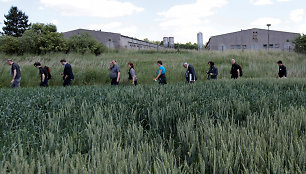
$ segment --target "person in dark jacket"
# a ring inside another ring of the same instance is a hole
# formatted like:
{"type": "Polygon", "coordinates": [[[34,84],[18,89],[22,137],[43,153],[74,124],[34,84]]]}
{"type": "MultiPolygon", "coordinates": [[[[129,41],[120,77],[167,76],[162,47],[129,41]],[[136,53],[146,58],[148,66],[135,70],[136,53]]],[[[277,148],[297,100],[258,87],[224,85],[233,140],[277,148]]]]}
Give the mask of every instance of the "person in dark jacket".
{"type": "Polygon", "coordinates": [[[205,72],[208,74],[208,80],[212,80],[210,79],[215,80],[216,80],[218,75],[218,69],[213,65],[215,65],[213,61],[209,61],[208,64],[210,66],[209,71],[205,72]]]}
{"type": "Polygon", "coordinates": [[[37,69],[39,69],[40,76],[41,78],[40,87],[48,87],[48,73],[47,69],[42,67],[40,62],[35,62],[34,65],[37,69]]]}
{"type": "Polygon", "coordinates": [[[184,64],[183,62],[183,67],[186,68],[186,83],[194,83],[197,79],[195,71],[193,66],[189,64],[186,62],[184,64]]]}
{"type": "Polygon", "coordinates": [[[233,79],[237,79],[241,77],[241,66],[236,63],[235,59],[232,59],[232,66],[230,74],[231,74],[231,78],[233,79]]]}
{"type": "Polygon", "coordinates": [[[277,63],[279,67],[279,71],[278,76],[280,78],[287,78],[287,70],[285,66],[284,66],[282,61],[278,61],[277,63]]]}
{"type": "Polygon", "coordinates": [[[11,81],[10,87],[13,88],[20,88],[21,74],[21,70],[18,64],[13,62],[13,60],[12,59],[8,59],[7,62],[10,66],[11,64],[11,76],[13,77],[11,81]]]}
{"type": "Polygon", "coordinates": [[[116,60],[111,60],[113,61],[109,63],[109,67],[108,68],[110,72],[111,85],[114,86],[115,86],[119,85],[120,77],[120,66],[118,65],[116,60]]]}
{"type": "Polygon", "coordinates": [[[64,64],[64,72],[60,74],[63,75],[63,79],[64,81],[63,85],[64,87],[69,86],[71,85],[71,81],[74,79],[74,75],[73,74],[71,65],[67,63],[68,62],[64,59],[63,59],[60,61],[63,66],[64,64]]]}

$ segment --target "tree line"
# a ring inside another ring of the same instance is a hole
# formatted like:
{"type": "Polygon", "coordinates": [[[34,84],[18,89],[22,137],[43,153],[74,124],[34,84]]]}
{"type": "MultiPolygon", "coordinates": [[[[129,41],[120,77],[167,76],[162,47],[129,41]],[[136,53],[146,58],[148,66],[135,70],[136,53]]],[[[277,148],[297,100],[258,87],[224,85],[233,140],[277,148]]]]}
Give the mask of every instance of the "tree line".
{"type": "MultiPolygon", "coordinates": [[[[31,54],[45,54],[51,52],[62,52],[66,53],[73,52],[84,54],[87,53],[91,53],[97,55],[107,51],[108,49],[105,45],[99,42],[89,34],[84,34],[73,36],[68,39],[64,38],[63,34],[57,32],[57,27],[52,24],[47,24],[37,23],[33,24],[29,23],[29,20],[27,15],[16,7],[12,6],[7,15],[3,15],[5,16],[3,31],[0,36],[0,52],[7,54],[16,54],[21,55],[26,53],[31,54]]],[[[294,41],[295,45],[295,51],[299,53],[306,53],[306,35],[301,35],[294,41]]],[[[175,43],[174,48],[179,50],[180,49],[198,50],[198,44],[189,42],[185,44],[179,43],[175,43]]],[[[147,38],[143,40],[158,45],[163,45],[163,41],[151,41],[147,38]]]]}
{"type": "Polygon", "coordinates": [[[34,24],[29,23],[27,15],[16,7],[11,7],[7,15],[4,15],[5,18],[2,36],[0,36],[0,52],[4,52],[6,54],[16,54],[21,55],[26,53],[31,54],[44,54],[52,52],[62,52],[66,53],[73,52],[84,54],[86,53],[90,53],[98,55],[106,51],[107,51],[107,47],[101,43],[100,43],[90,35],[86,33],[78,35],[73,36],[68,39],[64,38],[63,34],[57,32],[57,28],[55,25],[51,24],[34,23],[34,24]]]}
{"type": "MultiPolygon", "coordinates": [[[[182,43],[175,43],[174,46],[175,49],[183,49],[196,50],[198,49],[198,45],[197,43],[193,43],[189,42],[184,44],[182,43]]],[[[163,46],[163,41],[151,41],[147,38],[145,38],[144,41],[154,44],[158,45],[163,46]]]]}

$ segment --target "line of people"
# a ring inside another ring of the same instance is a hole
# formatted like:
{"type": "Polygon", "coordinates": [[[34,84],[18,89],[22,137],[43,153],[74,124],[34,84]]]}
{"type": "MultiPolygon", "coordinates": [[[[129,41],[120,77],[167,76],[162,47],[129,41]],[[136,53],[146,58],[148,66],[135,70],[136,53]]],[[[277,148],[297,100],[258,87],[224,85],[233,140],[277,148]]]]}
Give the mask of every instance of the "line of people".
{"type": "MultiPolygon", "coordinates": [[[[20,88],[21,74],[20,66],[11,59],[8,59],[7,62],[11,67],[11,74],[12,78],[10,88],[20,88]]],[[[35,62],[34,65],[39,71],[40,76],[41,80],[40,85],[42,87],[48,87],[48,82],[52,77],[50,72],[50,68],[47,66],[42,66],[40,62],[35,62]]],[[[64,66],[64,70],[61,74],[63,77],[63,86],[65,87],[71,85],[71,81],[74,80],[74,76],[71,65],[64,59],[59,62],[64,66]]],[[[108,68],[110,72],[111,85],[119,85],[120,79],[120,66],[118,65],[116,60],[112,60],[109,64],[108,68]]],[[[166,71],[165,67],[163,65],[162,61],[156,61],[159,68],[157,76],[152,80],[160,82],[158,83],[162,85],[167,84],[166,71]]],[[[196,72],[193,66],[185,62],[182,67],[186,68],[186,83],[194,83],[197,79],[196,72]]],[[[241,78],[243,74],[242,67],[236,63],[235,59],[232,59],[232,67],[230,73],[232,79],[236,79],[241,78]]],[[[208,62],[209,68],[210,69],[206,72],[208,76],[207,80],[217,80],[218,76],[218,70],[215,66],[215,64],[212,60],[208,62]]],[[[128,76],[127,80],[131,80],[133,85],[138,85],[138,81],[136,75],[134,65],[132,62],[127,63],[129,67],[128,76]]],[[[287,78],[287,70],[282,61],[277,62],[279,69],[278,78],[287,78]]]]}

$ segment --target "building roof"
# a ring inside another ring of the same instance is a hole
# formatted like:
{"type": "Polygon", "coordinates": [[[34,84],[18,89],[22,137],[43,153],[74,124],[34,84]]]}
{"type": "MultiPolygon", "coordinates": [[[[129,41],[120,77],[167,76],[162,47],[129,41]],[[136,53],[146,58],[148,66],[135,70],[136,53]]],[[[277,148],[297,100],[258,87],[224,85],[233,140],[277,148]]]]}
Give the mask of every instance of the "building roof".
{"type": "Polygon", "coordinates": [[[123,35],[119,33],[107,32],[102,31],[100,30],[96,30],[80,29],[75,29],[77,30],[66,31],[68,32],[63,32],[63,34],[73,32],[78,32],[76,31],[83,32],[94,32],[105,33],[119,35],[122,37],[129,38],[134,40],[143,42],[154,45],[159,46],[161,46],[154,43],[149,42],[142,40],[136,38],[123,35]]]}
{"type": "MultiPolygon", "coordinates": [[[[215,37],[231,34],[238,33],[243,31],[258,30],[262,30],[267,31],[267,29],[253,28],[252,29],[248,29],[234,32],[222,34],[213,36],[210,36],[212,37],[210,38],[215,37]]],[[[272,32],[279,32],[286,33],[297,34],[297,35],[301,33],[286,32],[284,31],[270,30],[268,30],[272,32]]]]}
{"type": "Polygon", "coordinates": [[[81,29],[74,29],[76,30],[66,31],[68,32],[63,32],[63,35],[65,33],[76,32],[74,31],[87,32],[99,32],[113,34],[117,34],[122,35],[120,33],[106,32],[99,30],[95,30],[81,29]]]}

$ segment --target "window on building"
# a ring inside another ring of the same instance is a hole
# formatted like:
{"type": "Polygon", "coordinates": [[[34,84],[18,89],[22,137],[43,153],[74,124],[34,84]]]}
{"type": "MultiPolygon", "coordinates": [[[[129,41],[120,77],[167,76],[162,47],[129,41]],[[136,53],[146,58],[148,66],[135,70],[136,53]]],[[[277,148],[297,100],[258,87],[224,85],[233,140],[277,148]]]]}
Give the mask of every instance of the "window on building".
{"type": "Polygon", "coordinates": [[[280,48],[280,44],[275,44],[274,48],[280,48]]]}
{"type": "Polygon", "coordinates": [[[241,49],[241,45],[231,45],[231,49],[241,49]]]}
{"type": "Polygon", "coordinates": [[[253,32],[253,40],[258,40],[258,32],[256,31],[257,32],[253,32]]]}

